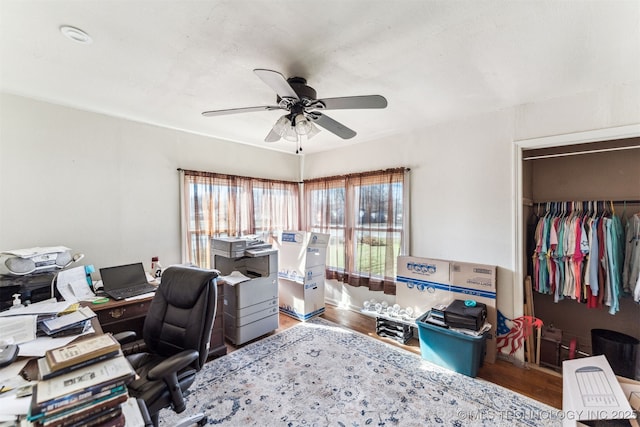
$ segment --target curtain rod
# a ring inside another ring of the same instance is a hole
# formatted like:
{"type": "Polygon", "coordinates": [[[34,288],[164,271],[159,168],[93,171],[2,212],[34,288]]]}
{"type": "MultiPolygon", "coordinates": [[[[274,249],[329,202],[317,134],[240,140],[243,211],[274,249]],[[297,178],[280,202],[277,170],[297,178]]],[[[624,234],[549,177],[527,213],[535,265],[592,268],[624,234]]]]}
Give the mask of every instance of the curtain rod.
{"type": "Polygon", "coordinates": [[[304,180],[303,182],[307,182],[321,180],[326,180],[346,178],[355,177],[363,177],[377,174],[382,173],[397,172],[401,171],[405,172],[409,172],[411,169],[407,167],[399,167],[395,168],[390,168],[371,171],[361,172],[357,172],[339,175],[330,176],[326,176],[304,180]]]}
{"type": "MultiPolygon", "coordinates": [[[[405,171],[409,172],[411,169],[407,167],[398,167],[366,172],[353,173],[341,175],[326,177],[315,178],[307,180],[299,181],[273,180],[275,179],[251,177],[246,177],[240,176],[238,177],[282,182],[287,182],[294,183],[303,184],[310,181],[321,179],[331,179],[349,177],[365,176],[378,173],[385,172],[401,171],[405,171]]],[[[212,172],[197,171],[191,170],[186,170],[181,168],[177,168],[177,171],[192,172],[192,173],[201,174],[223,175],[230,176],[237,176],[230,174],[223,174],[212,172]]]]}

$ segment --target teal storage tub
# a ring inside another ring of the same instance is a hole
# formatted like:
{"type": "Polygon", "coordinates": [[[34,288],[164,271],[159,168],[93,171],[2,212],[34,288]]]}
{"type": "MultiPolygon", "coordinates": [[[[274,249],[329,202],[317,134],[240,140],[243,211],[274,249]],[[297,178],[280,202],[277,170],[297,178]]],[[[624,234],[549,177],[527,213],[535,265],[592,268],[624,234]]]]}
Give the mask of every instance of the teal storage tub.
{"type": "Polygon", "coordinates": [[[423,359],[443,367],[471,377],[476,377],[478,370],[482,364],[486,347],[486,333],[476,337],[425,322],[429,312],[427,312],[415,320],[418,327],[421,354],[423,359]]]}

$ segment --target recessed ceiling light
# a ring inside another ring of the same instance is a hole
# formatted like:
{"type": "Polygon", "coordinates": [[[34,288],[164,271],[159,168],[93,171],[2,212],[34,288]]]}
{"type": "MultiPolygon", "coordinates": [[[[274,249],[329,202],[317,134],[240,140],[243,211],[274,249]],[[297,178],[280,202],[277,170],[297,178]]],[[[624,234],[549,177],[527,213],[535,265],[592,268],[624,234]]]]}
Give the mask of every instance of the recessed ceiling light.
{"type": "Polygon", "coordinates": [[[64,25],[60,27],[61,33],[68,38],[74,41],[79,43],[88,44],[92,43],[92,39],[87,33],[80,29],[70,26],[64,25]]]}

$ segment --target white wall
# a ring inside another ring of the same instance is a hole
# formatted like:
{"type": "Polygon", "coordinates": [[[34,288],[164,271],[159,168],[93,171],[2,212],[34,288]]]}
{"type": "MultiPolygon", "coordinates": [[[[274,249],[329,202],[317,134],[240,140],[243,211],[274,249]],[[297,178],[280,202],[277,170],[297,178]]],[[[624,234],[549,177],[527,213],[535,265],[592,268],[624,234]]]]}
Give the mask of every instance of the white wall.
{"type": "MultiPolygon", "coordinates": [[[[519,140],[609,128],[640,123],[640,83],[629,84],[462,119],[372,143],[346,147],[341,150],[298,157],[240,145],[6,95],[0,95],[0,248],[7,249],[44,245],[66,245],[87,255],[86,261],[99,267],[134,260],[146,261],[156,254],[166,263],[180,262],[178,188],[177,167],[283,179],[300,180],[300,166],[306,178],[402,166],[412,168],[411,255],[498,265],[498,307],[506,316],[521,315],[522,304],[518,217],[519,189],[519,140]]],[[[328,283],[328,300],[358,308],[366,298],[389,299],[380,293],[328,283]]]]}
{"type": "Polygon", "coordinates": [[[151,256],[158,256],[164,265],[180,262],[180,237],[178,168],[291,180],[299,180],[297,156],[212,139],[200,136],[40,102],[2,93],[0,100],[0,251],[36,246],[64,245],[86,255],[83,263],[92,264],[97,268],[124,263],[140,261],[150,263],[151,256]]]}
{"type": "MultiPolygon", "coordinates": [[[[519,140],[623,126],[640,122],[640,83],[633,83],[559,99],[555,99],[464,119],[424,129],[418,134],[399,135],[390,139],[347,147],[338,151],[309,155],[305,157],[304,179],[352,172],[403,166],[411,168],[411,255],[494,265],[498,265],[498,308],[508,317],[522,315],[522,284],[519,212],[519,140]]],[[[370,292],[329,281],[327,296],[336,303],[359,308],[364,300],[381,297],[382,292],[370,292]]]]}
{"type": "MultiPolygon", "coordinates": [[[[513,177],[512,161],[513,155],[512,115],[508,110],[459,120],[455,123],[444,124],[425,129],[418,134],[401,135],[392,139],[347,147],[338,151],[305,156],[304,179],[356,171],[372,170],[403,166],[411,168],[411,244],[410,255],[423,257],[463,261],[495,265],[499,267],[499,292],[503,300],[507,301],[506,310],[510,314],[512,307],[511,289],[513,265],[512,255],[514,244],[512,237],[513,177]]],[[[364,292],[364,289],[344,288],[336,283],[328,282],[328,296],[337,304],[359,308],[364,300],[372,298],[383,299],[382,292],[364,292]]]]}

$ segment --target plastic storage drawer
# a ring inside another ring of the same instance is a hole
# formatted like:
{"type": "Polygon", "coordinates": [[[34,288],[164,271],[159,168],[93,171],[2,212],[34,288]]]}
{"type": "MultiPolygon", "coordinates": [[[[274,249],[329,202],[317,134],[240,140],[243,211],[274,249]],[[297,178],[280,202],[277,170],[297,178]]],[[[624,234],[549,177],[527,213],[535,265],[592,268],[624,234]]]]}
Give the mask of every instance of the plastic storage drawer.
{"type": "Polygon", "coordinates": [[[428,323],[423,320],[428,316],[428,312],[416,319],[418,330],[421,353],[423,359],[446,368],[471,377],[475,377],[483,361],[486,345],[486,333],[477,337],[428,323]]]}

